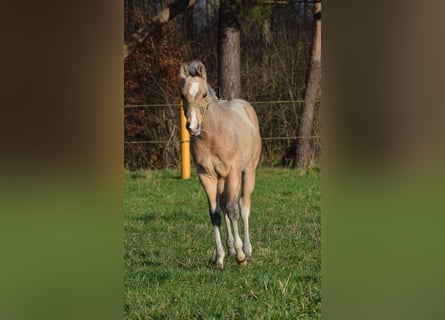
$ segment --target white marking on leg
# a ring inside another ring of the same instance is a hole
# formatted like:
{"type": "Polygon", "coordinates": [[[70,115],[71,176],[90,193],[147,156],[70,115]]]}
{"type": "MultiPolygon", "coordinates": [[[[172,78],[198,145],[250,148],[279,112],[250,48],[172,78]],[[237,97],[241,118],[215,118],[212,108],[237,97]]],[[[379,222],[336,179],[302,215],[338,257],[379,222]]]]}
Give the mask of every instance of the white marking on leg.
{"type": "Polygon", "coordinates": [[[189,94],[193,97],[191,98],[195,98],[195,97],[199,90],[199,82],[195,81],[193,81],[189,89],[189,94]]]}
{"type": "Polygon", "coordinates": [[[252,253],[252,249],[250,241],[249,232],[249,224],[250,206],[241,206],[241,214],[243,222],[244,228],[244,238],[243,249],[249,260],[251,257],[252,253]]]}
{"type": "Polygon", "coordinates": [[[244,172],[242,179],[242,183],[243,193],[240,199],[240,203],[241,215],[243,221],[244,227],[244,244],[243,249],[246,255],[248,260],[252,260],[252,247],[250,242],[249,233],[249,219],[251,207],[251,199],[250,197],[254,187],[255,181],[255,171],[244,172]]]}
{"type": "Polygon", "coordinates": [[[213,227],[216,243],[216,268],[221,269],[223,269],[223,263],[225,255],[224,249],[222,244],[220,230],[219,226],[213,225],[213,227]]]}

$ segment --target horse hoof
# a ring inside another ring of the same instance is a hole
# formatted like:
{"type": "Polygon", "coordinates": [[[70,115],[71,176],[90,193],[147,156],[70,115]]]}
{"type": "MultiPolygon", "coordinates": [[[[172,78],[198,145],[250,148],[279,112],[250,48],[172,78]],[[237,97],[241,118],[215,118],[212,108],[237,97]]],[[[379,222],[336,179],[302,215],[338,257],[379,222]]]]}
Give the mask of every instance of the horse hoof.
{"type": "Polygon", "coordinates": [[[215,269],[219,270],[223,270],[223,263],[217,262],[215,265],[215,269]]]}
{"type": "Polygon", "coordinates": [[[238,261],[239,266],[245,266],[247,263],[247,259],[245,259],[241,261],[238,261]]]}
{"type": "Polygon", "coordinates": [[[246,260],[249,262],[253,261],[252,260],[252,256],[250,255],[246,255],[246,260]]]}

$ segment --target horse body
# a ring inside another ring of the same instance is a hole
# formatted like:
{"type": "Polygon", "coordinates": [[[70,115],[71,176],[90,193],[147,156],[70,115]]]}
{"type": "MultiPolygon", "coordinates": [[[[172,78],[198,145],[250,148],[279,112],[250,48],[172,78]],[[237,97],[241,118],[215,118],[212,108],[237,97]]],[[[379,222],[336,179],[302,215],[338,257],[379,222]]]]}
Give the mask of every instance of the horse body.
{"type": "Polygon", "coordinates": [[[196,164],[205,165],[207,172],[211,172],[213,168],[216,174],[220,177],[226,178],[231,167],[239,167],[239,169],[244,171],[249,165],[257,150],[257,145],[252,143],[258,135],[258,123],[252,107],[243,100],[224,101],[216,102],[213,99],[209,101],[209,108],[206,113],[205,121],[202,125],[202,130],[200,136],[192,136],[191,145],[191,151],[196,164]],[[244,130],[239,130],[239,128],[244,128],[244,130]]]}
{"type": "Polygon", "coordinates": [[[207,195],[209,207],[209,212],[214,231],[216,243],[216,267],[222,269],[225,254],[222,244],[220,231],[222,210],[224,215],[227,233],[227,246],[231,255],[235,255],[239,264],[244,265],[251,257],[252,249],[249,236],[249,221],[251,203],[250,198],[254,188],[255,178],[255,170],[258,163],[261,149],[261,142],[258,119],[254,110],[248,102],[238,99],[228,101],[218,100],[207,84],[204,65],[199,62],[193,62],[189,65],[181,65],[181,76],[183,80],[181,88],[187,119],[187,126],[191,134],[191,151],[196,167],[199,179],[207,195]],[[244,242],[240,238],[238,228],[238,220],[241,212],[244,228],[244,242]],[[238,195],[241,189],[241,196],[238,202],[238,195]]]}

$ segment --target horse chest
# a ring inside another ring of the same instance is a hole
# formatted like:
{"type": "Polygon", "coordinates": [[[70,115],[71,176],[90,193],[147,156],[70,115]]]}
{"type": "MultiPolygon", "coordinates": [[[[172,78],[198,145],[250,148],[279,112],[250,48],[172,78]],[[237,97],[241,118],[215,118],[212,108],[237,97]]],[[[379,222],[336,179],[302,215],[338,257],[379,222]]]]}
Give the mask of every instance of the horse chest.
{"type": "Polygon", "coordinates": [[[221,177],[226,177],[229,171],[231,162],[228,155],[227,150],[221,150],[217,151],[212,148],[207,144],[200,141],[194,141],[191,145],[191,151],[195,164],[208,174],[212,174],[221,177]]]}

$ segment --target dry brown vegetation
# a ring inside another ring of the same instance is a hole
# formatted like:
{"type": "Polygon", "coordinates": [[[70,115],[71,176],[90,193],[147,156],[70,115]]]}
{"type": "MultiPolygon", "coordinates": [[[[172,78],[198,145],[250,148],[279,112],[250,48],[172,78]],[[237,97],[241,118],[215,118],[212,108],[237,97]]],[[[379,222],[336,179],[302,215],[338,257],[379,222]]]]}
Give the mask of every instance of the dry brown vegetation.
{"type": "MultiPolygon", "coordinates": [[[[209,83],[218,94],[217,71],[217,34],[214,11],[208,12],[196,6],[179,16],[152,36],[125,61],[125,105],[164,105],[125,109],[125,141],[157,141],[150,143],[125,143],[125,167],[130,170],[145,168],[177,168],[180,160],[179,143],[179,96],[178,92],[179,78],[178,72],[180,63],[196,59],[201,60],[206,65],[209,83]],[[210,21],[209,25],[197,23],[198,18],[203,16],[210,21]]],[[[295,153],[295,136],[301,110],[310,55],[312,31],[311,5],[290,4],[264,7],[253,6],[242,12],[241,21],[242,28],[241,39],[241,66],[242,98],[252,103],[259,116],[263,141],[262,164],[290,166],[295,153]],[[287,139],[267,139],[280,137],[290,137],[287,139]]],[[[143,2],[133,2],[133,8],[128,10],[129,16],[126,34],[142,23],[142,11],[134,9],[143,2]]],[[[311,141],[315,147],[312,158],[317,161],[320,151],[320,138],[315,138],[311,141]]],[[[319,130],[318,111],[315,117],[313,134],[317,137],[319,130]]]]}

